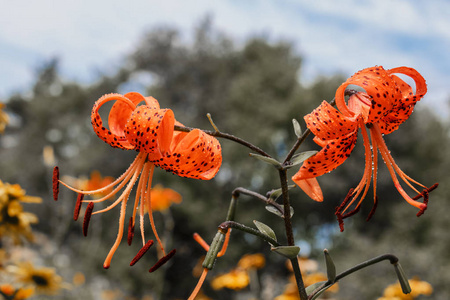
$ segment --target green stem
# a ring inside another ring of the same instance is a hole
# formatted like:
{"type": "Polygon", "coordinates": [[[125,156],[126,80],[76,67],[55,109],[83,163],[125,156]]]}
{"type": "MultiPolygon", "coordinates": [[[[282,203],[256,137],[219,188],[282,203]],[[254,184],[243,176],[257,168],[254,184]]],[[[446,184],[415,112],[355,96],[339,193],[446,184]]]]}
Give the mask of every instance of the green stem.
{"type": "Polygon", "coordinates": [[[275,240],[255,229],[234,221],[225,221],[219,225],[219,229],[226,232],[227,229],[230,228],[236,229],[256,236],[259,237],[265,241],[277,247],[282,245],[275,240]]]}
{"type": "Polygon", "coordinates": [[[231,221],[235,219],[235,214],[237,205],[238,195],[235,195],[233,191],[231,202],[230,200],[230,205],[228,211],[226,219],[226,221],[231,221]]]}
{"type": "MultiPolygon", "coordinates": [[[[295,153],[308,136],[311,132],[309,128],[307,128],[300,137],[299,136],[296,142],[289,152],[285,159],[283,163],[283,166],[287,165],[294,155],[295,153]]],[[[330,103],[330,105],[335,106],[335,99],[333,99],[330,103]]]]}
{"type": "MultiPolygon", "coordinates": [[[[242,139],[232,135],[218,131],[214,131],[202,130],[204,132],[209,135],[216,137],[223,138],[230,140],[247,147],[248,148],[266,157],[268,157],[272,158],[271,156],[264,151],[258,147],[242,139]]],[[[189,132],[193,130],[194,128],[187,127],[175,125],[173,130],[185,132],[189,132]]]]}
{"type": "Polygon", "coordinates": [[[311,293],[307,299],[311,299],[315,296],[314,295],[321,291],[323,289],[337,282],[341,279],[355,272],[367,267],[385,260],[389,260],[391,264],[395,265],[398,264],[399,259],[394,255],[390,254],[385,254],[368,260],[352,267],[345,271],[337,275],[333,283],[329,280],[322,285],[320,286],[311,293]]]}
{"type": "Polygon", "coordinates": [[[238,197],[241,193],[247,195],[252,196],[262,201],[267,205],[270,205],[274,207],[282,214],[284,214],[284,210],[283,207],[272,199],[268,197],[262,195],[256,192],[240,187],[237,187],[231,194],[237,197],[238,197]]]}
{"type": "MultiPolygon", "coordinates": [[[[292,224],[290,214],[290,204],[288,188],[287,179],[287,171],[283,169],[279,170],[279,174],[282,192],[283,201],[284,209],[284,220],[287,239],[289,246],[295,246],[295,241],[292,228],[292,224]]],[[[290,259],[294,272],[299,294],[301,300],[308,300],[307,296],[297,257],[290,259]]]]}

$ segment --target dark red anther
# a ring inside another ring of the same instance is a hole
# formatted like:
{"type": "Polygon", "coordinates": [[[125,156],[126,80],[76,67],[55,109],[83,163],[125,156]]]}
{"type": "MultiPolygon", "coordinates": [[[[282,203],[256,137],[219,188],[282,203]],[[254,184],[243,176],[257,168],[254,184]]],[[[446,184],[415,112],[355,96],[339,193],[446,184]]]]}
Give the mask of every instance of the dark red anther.
{"type": "Polygon", "coordinates": [[[355,207],[352,211],[351,211],[343,215],[342,216],[343,219],[347,218],[354,215],[359,212],[360,208],[360,206],[355,207]]]}
{"type": "Polygon", "coordinates": [[[57,166],[55,166],[53,170],[52,182],[53,190],[53,197],[56,202],[58,200],[59,188],[59,167],[57,166]]]}
{"type": "Polygon", "coordinates": [[[139,261],[142,257],[148,250],[153,244],[154,242],[153,240],[149,240],[139,251],[135,257],[133,259],[130,264],[130,266],[132,266],[139,261]]]}
{"type": "Polygon", "coordinates": [[[133,221],[133,217],[130,217],[129,221],[128,230],[127,241],[128,245],[131,245],[134,235],[134,227],[135,225],[133,221]]]}
{"type": "Polygon", "coordinates": [[[413,196],[413,200],[417,200],[423,197],[424,199],[423,203],[425,204],[425,207],[420,210],[417,214],[417,217],[419,217],[424,214],[425,210],[427,209],[427,205],[429,200],[429,193],[438,187],[438,185],[440,184],[436,183],[429,188],[424,189],[423,191],[414,197],[413,196]]]}
{"type": "Polygon", "coordinates": [[[345,231],[344,230],[344,222],[342,216],[343,215],[339,212],[336,212],[335,214],[337,217],[338,222],[340,229],[341,232],[345,231]]]}
{"type": "Polygon", "coordinates": [[[427,206],[429,199],[429,194],[427,189],[426,189],[420,194],[419,195],[424,198],[423,204],[424,202],[425,206],[416,214],[417,216],[418,217],[419,217],[424,214],[424,213],[428,206],[427,206]]]}
{"type": "Polygon", "coordinates": [[[78,221],[76,220],[78,219],[81,207],[84,196],[84,194],[78,193],[77,198],[76,204],[74,209],[74,213],[73,217],[74,221],[78,221]]]}
{"type": "Polygon", "coordinates": [[[438,185],[440,184],[436,183],[435,184],[430,187],[431,188],[424,189],[422,193],[420,193],[411,199],[416,200],[417,200],[423,197],[425,191],[429,193],[431,192],[438,187],[438,185]]]}
{"type": "Polygon", "coordinates": [[[89,223],[94,207],[94,203],[92,202],[90,202],[87,207],[86,209],[84,218],[83,223],[83,235],[86,236],[88,231],[89,223]]]}
{"type": "Polygon", "coordinates": [[[340,205],[341,206],[336,207],[335,210],[337,212],[339,212],[343,210],[345,206],[350,200],[350,198],[353,194],[354,190],[355,189],[351,188],[348,193],[344,200],[340,205]]]}
{"type": "Polygon", "coordinates": [[[351,188],[348,193],[346,197],[343,202],[339,206],[335,208],[335,214],[337,218],[339,224],[340,230],[342,233],[344,230],[344,223],[343,219],[352,215],[356,213],[359,209],[359,207],[356,207],[355,210],[352,211],[344,215],[343,216],[341,211],[343,210],[350,200],[350,199],[353,194],[354,190],[355,189],[351,188]]]}
{"type": "Polygon", "coordinates": [[[171,250],[166,256],[163,257],[155,263],[155,265],[149,269],[150,274],[158,269],[174,256],[176,252],[176,249],[171,250]]]}
{"type": "Polygon", "coordinates": [[[378,197],[376,196],[375,195],[374,204],[366,220],[367,221],[369,221],[371,219],[375,212],[378,204],[378,197]]]}

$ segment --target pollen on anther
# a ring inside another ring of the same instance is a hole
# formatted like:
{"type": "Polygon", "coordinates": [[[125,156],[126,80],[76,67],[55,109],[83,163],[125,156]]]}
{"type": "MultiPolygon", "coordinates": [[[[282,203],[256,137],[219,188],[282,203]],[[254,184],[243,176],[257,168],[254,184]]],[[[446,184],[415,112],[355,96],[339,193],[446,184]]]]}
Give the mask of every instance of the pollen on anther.
{"type": "Polygon", "coordinates": [[[135,225],[133,221],[133,217],[130,217],[128,228],[127,242],[129,246],[130,245],[131,245],[134,235],[134,225],[135,225]]]}
{"type": "Polygon", "coordinates": [[[166,256],[163,257],[155,263],[155,265],[149,269],[150,274],[158,269],[174,256],[176,253],[176,249],[171,250],[166,256]]]}
{"type": "Polygon", "coordinates": [[[74,213],[73,217],[74,221],[77,221],[78,219],[81,207],[84,196],[84,194],[78,193],[77,198],[76,205],[75,203],[74,213]]]}
{"type": "Polygon", "coordinates": [[[53,170],[52,185],[53,183],[53,197],[56,202],[58,200],[59,188],[59,167],[57,166],[55,166],[53,170]]]}
{"type": "Polygon", "coordinates": [[[378,197],[376,196],[375,195],[374,204],[370,212],[369,213],[368,217],[367,217],[366,221],[369,221],[372,217],[374,214],[378,204],[378,197]]]}
{"type": "Polygon", "coordinates": [[[130,263],[130,266],[132,266],[139,261],[142,257],[149,249],[153,244],[154,242],[153,240],[149,240],[139,251],[137,254],[130,263]]]}
{"type": "Polygon", "coordinates": [[[83,235],[86,236],[87,236],[88,229],[90,220],[94,207],[94,203],[92,202],[90,202],[87,207],[86,209],[84,218],[83,223],[83,235]]]}

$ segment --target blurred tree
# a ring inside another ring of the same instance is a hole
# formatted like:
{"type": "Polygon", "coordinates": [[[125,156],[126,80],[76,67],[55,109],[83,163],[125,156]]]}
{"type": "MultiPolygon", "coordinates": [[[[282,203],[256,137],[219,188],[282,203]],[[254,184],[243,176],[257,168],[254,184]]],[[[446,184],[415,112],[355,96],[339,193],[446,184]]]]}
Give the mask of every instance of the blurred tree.
{"type": "MultiPolygon", "coordinates": [[[[134,154],[111,148],[96,137],[90,124],[90,111],[95,100],[105,93],[137,91],[157,98],[162,107],[170,107],[178,120],[187,126],[211,129],[205,113],[210,113],[220,130],[244,138],[282,160],[295,141],[291,120],[295,118],[305,127],[302,117],[320,104],[322,100],[332,100],[336,88],[346,79],[342,75],[320,77],[311,85],[303,85],[301,75],[301,58],[289,42],[270,42],[263,38],[252,38],[238,46],[228,37],[214,28],[210,19],[206,18],[199,24],[192,39],[184,39],[176,29],[161,28],[146,33],[133,52],[128,55],[116,73],[103,75],[92,85],[87,86],[65,81],[58,75],[58,59],[51,59],[38,70],[32,91],[12,96],[7,105],[15,120],[0,138],[0,179],[19,183],[29,192],[45,198],[39,218],[48,221],[39,224],[39,230],[48,233],[59,247],[58,251],[68,256],[77,270],[85,272],[92,299],[99,299],[95,284],[101,276],[108,279],[105,288],[118,286],[138,297],[150,293],[164,299],[184,298],[196,282],[190,272],[204,252],[192,239],[192,232],[198,232],[209,242],[215,233],[216,226],[224,220],[233,188],[241,186],[263,194],[280,185],[276,172],[270,167],[248,156],[249,150],[222,139],[224,163],[216,179],[206,182],[184,179],[159,171],[155,172],[154,182],[174,189],[183,196],[183,202],[171,209],[171,215],[155,215],[160,228],[166,228],[164,234],[177,250],[172,264],[150,276],[144,273],[154,262],[154,255],[148,255],[133,268],[128,267],[129,260],[140,250],[137,242],[129,248],[120,248],[109,271],[101,270],[102,259],[115,238],[118,210],[93,218],[88,238],[81,239],[80,224],[70,221],[76,195],[66,190],[62,191],[59,203],[53,203],[50,194],[51,165],[45,164],[42,155],[43,149],[51,146],[62,174],[74,176],[87,175],[96,168],[105,176],[119,176],[134,158],[134,154]]],[[[406,270],[424,253],[443,256],[444,247],[434,251],[424,246],[436,237],[435,226],[446,226],[442,201],[444,188],[440,188],[431,195],[430,208],[418,221],[414,218],[415,211],[396,196],[389,176],[383,166],[378,177],[378,193],[380,200],[378,211],[368,225],[362,222],[372,207],[370,196],[365,201],[362,212],[346,222],[346,232],[335,236],[338,230],[333,209],[358,182],[365,166],[361,141],[351,158],[340,168],[319,180],[324,190],[324,203],[315,203],[298,189],[292,190],[292,204],[295,210],[294,223],[297,239],[310,242],[313,256],[334,241],[337,254],[333,255],[338,264],[355,263],[390,250],[402,258],[402,249],[411,249],[419,243],[425,250],[407,252],[412,262],[404,265],[406,270]],[[398,235],[405,237],[400,243],[398,235]]],[[[447,126],[426,110],[419,110],[396,132],[385,138],[397,162],[411,176],[430,185],[428,180],[449,181],[443,167],[449,165],[447,126]]],[[[228,255],[218,261],[218,270],[225,271],[244,254],[259,251],[267,254],[267,273],[270,278],[286,271],[279,257],[270,254],[266,244],[234,230],[228,255]]],[[[279,218],[267,212],[260,203],[246,196],[240,196],[237,221],[250,225],[253,219],[263,220],[277,232],[283,232],[283,224],[279,218]]],[[[206,287],[208,295],[218,299],[230,298],[232,294],[210,290],[206,287]]],[[[346,291],[347,280],[340,286],[346,298],[355,298],[354,284],[346,291]]],[[[383,285],[367,289],[368,299],[381,294],[383,285]]],[[[429,282],[429,270],[420,263],[421,268],[417,273],[429,282]]],[[[310,139],[302,151],[318,148],[310,139]]],[[[444,283],[443,277],[435,280],[438,286],[444,283]]],[[[442,265],[448,264],[450,259],[442,257],[442,265]]],[[[448,245],[449,241],[444,237],[439,242],[448,245]]],[[[66,297],[78,298],[68,292],[66,297]]],[[[282,282],[279,287],[280,295],[283,288],[282,282]]]]}

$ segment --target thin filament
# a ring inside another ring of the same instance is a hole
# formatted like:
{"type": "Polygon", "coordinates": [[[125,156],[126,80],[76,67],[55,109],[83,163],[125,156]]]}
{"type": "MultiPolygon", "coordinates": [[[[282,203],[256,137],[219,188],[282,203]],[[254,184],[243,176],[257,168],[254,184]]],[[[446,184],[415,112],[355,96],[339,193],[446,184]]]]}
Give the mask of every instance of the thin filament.
{"type": "MultiPolygon", "coordinates": [[[[424,188],[427,188],[424,185],[416,181],[410,177],[405,174],[398,166],[395,162],[393,158],[390,154],[388,149],[383,138],[381,138],[381,146],[379,146],[380,152],[383,151],[388,159],[390,163],[393,167],[395,171],[406,184],[418,194],[420,193],[410,182],[414,183],[424,188]]],[[[373,129],[382,136],[381,135],[379,128],[378,129],[378,126],[373,129]]]]}
{"type": "Polygon", "coordinates": [[[206,250],[204,251],[209,251],[210,246],[206,243],[206,242],[198,233],[194,233],[193,236],[194,240],[203,248],[206,250]]]}
{"type": "Polygon", "coordinates": [[[376,200],[376,195],[377,181],[378,161],[378,145],[373,133],[372,131],[371,133],[371,139],[373,150],[373,185],[374,203],[376,200]]]}
{"type": "Polygon", "coordinates": [[[141,157],[140,160],[136,162],[136,164],[133,168],[126,172],[128,172],[128,173],[121,183],[108,194],[105,196],[99,199],[93,200],[84,200],[84,202],[92,202],[96,203],[105,201],[113,196],[125,186],[132,176],[134,174],[139,170],[141,170],[143,161],[145,161],[141,157]]]}
{"type": "Polygon", "coordinates": [[[159,244],[162,251],[164,257],[166,255],[163,244],[162,243],[157,232],[153,217],[151,202],[151,187],[154,168],[154,164],[149,162],[146,162],[151,165],[150,172],[148,179],[147,190],[145,197],[145,200],[147,207],[148,214],[152,230],[158,243],[159,244]]]}
{"type": "MultiPolygon", "coordinates": [[[[140,228],[142,240],[143,244],[145,241],[144,220],[144,210],[145,200],[146,186],[148,179],[148,177],[150,172],[151,164],[147,162],[144,166],[144,169],[142,177],[141,176],[142,181],[142,185],[141,189],[139,193],[140,201],[139,206],[140,206],[139,210],[140,220],[140,228]]],[[[137,203],[135,203],[136,209],[137,207],[137,203]]]]}
{"type": "Polygon", "coordinates": [[[128,194],[127,197],[122,202],[119,221],[119,227],[117,236],[116,240],[106,258],[104,262],[103,266],[105,269],[109,268],[112,258],[115,252],[119,246],[123,236],[125,218],[126,206],[128,198],[128,194]]]}
{"type": "Polygon", "coordinates": [[[195,299],[197,295],[200,290],[201,286],[202,286],[208,272],[208,269],[206,268],[204,268],[201,276],[194,290],[188,299],[189,300],[193,300],[195,299]]]}
{"type": "Polygon", "coordinates": [[[231,228],[229,228],[227,232],[225,238],[223,246],[222,244],[222,248],[221,250],[217,255],[217,257],[221,257],[221,256],[225,255],[229,242],[231,232],[231,228]]]}
{"type": "MultiPolygon", "coordinates": [[[[122,194],[114,203],[107,207],[101,210],[95,212],[94,214],[102,213],[108,211],[113,208],[119,203],[126,198],[127,199],[137,179],[137,178],[140,174],[141,173],[143,160],[138,164],[138,167],[134,173],[125,190],[122,194]]],[[[88,201],[91,202],[96,202],[94,201],[88,201]]]]}
{"type": "Polygon", "coordinates": [[[368,190],[370,186],[370,182],[372,178],[372,149],[370,148],[370,144],[369,137],[365,128],[363,120],[360,118],[359,123],[360,121],[361,132],[363,137],[365,152],[365,167],[363,176],[360,182],[354,190],[354,195],[352,199],[342,212],[343,213],[353,204],[360,194],[364,187],[364,191],[355,209],[358,209],[367,194],[368,190]]]}
{"type": "MultiPolygon", "coordinates": [[[[408,203],[420,209],[424,209],[426,206],[426,204],[413,200],[403,189],[400,184],[397,178],[394,168],[395,163],[387,148],[386,144],[384,142],[377,124],[374,124],[373,129],[373,133],[376,140],[378,148],[385,162],[395,186],[399,192],[408,203]]],[[[409,181],[404,181],[410,185],[409,181]]],[[[415,191],[417,190],[413,188],[415,191]]],[[[405,180],[404,178],[401,179],[405,180]]]]}
{"type": "Polygon", "coordinates": [[[135,159],[123,174],[119,177],[113,182],[101,188],[95,190],[85,191],[72,187],[60,180],[59,181],[60,183],[69,189],[75,192],[83,194],[93,194],[102,192],[114,186],[124,179],[132,170],[135,166],[136,162],[141,158],[142,154],[143,153],[139,153],[135,159]]]}
{"type": "MultiPolygon", "coordinates": [[[[226,252],[229,242],[231,232],[231,228],[230,227],[227,231],[224,242],[222,246],[222,248],[219,253],[218,251],[217,257],[219,257],[223,256],[226,252]]],[[[198,233],[194,233],[193,236],[194,240],[202,246],[205,250],[205,251],[209,251],[210,247],[206,242],[198,233]]]]}

